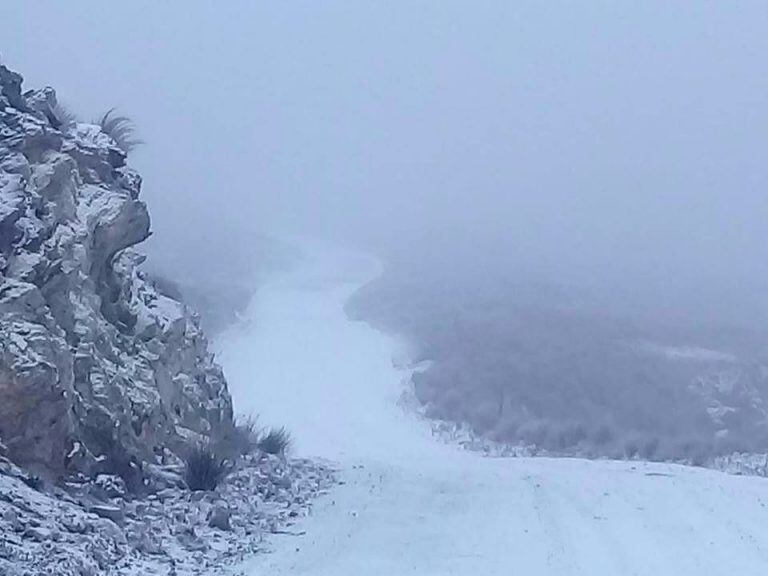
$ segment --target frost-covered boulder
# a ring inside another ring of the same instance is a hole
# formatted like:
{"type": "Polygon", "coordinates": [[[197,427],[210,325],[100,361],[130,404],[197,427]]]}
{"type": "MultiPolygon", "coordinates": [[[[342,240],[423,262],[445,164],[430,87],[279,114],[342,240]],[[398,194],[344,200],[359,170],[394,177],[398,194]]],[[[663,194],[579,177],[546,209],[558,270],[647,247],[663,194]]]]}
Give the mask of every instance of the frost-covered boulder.
{"type": "Polygon", "coordinates": [[[11,461],[47,474],[117,472],[130,481],[139,477],[141,468],[171,460],[190,442],[217,436],[231,427],[232,407],[225,380],[208,347],[197,316],[183,304],[157,291],[140,270],[143,257],[132,249],[150,235],[150,219],[146,206],[139,198],[142,178],[126,164],[126,154],[99,126],[88,124],[63,125],[56,117],[56,93],[50,88],[22,93],[22,77],[0,65],[0,438],[11,461]]]}

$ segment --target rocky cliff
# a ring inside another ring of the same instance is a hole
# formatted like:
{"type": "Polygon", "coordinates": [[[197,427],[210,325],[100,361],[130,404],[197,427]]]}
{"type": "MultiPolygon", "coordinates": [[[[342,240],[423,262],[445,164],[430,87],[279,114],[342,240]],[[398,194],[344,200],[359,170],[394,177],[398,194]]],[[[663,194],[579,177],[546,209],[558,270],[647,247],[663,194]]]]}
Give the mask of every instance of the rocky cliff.
{"type": "Polygon", "coordinates": [[[150,235],[150,219],[146,206],[140,199],[141,177],[126,164],[126,152],[98,125],[65,121],[59,111],[52,88],[22,92],[22,77],[0,65],[0,442],[12,460],[30,469],[53,476],[74,473],[118,472],[130,482],[139,478],[147,464],[171,461],[191,442],[219,436],[232,426],[231,401],[223,374],[209,350],[197,316],[182,303],[162,293],[141,272],[142,255],[133,249],[150,235]]]}

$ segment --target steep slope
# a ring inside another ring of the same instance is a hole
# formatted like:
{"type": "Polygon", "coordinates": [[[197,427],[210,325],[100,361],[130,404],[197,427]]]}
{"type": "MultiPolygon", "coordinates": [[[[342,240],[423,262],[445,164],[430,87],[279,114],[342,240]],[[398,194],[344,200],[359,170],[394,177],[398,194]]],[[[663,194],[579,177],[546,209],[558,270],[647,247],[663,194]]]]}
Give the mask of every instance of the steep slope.
{"type": "Polygon", "coordinates": [[[768,365],[766,357],[768,334],[757,318],[748,326],[730,317],[726,304],[710,317],[701,310],[666,312],[661,300],[645,309],[599,287],[558,285],[529,277],[519,270],[496,269],[485,273],[462,270],[420,270],[410,265],[392,264],[385,275],[356,293],[346,308],[352,316],[395,333],[407,335],[417,345],[419,358],[430,360],[429,369],[414,378],[414,392],[425,414],[448,425],[468,428],[476,438],[539,454],[648,459],[701,464],[734,452],[765,452],[768,448],[768,365]]]}
{"type": "Polygon", "coordinates": [[[71,472],[117,471],[130,482],[140,480],[144,463],[164,463],[191,440],[215,436],[232,426],[232,406],[225,380],[208,347],[197,316],[183,304],[161,293],[139,270],[143,257],[132,249],[150,234],[150,221],[146,206],[139,198],[142,178],[126,164],[126,152],[97,125],[67,122],[59,108],[52,88],[22,92],[22,77],[0,65],[0,438],[14,462],[53,476],[71,472]]]}
{"type": "Polygon", "coordinates": [[[345,316],[343,306],[349,295],[378,272],[374,263],[347,254],[325,250],[311,254],[302,268],[262,286],[249,311],[250,322],[232,330],[219,341],[235,401],[261,407],[264,421],[287,422],[295,433],[298,451],[340,461],[344,482],[295,531],[274,543],[274,554],[257,557],[241,568],[246,574],[379,575],[590,575],[760,575],[768,568],[768,481],[762,478],[732,476],[709,470],[666,464],[538,458],[487,458],[432,440],[428,426],[396,406],[409,372],[395,368],[391,359],[402,352],[395,340],[345,316]]]}

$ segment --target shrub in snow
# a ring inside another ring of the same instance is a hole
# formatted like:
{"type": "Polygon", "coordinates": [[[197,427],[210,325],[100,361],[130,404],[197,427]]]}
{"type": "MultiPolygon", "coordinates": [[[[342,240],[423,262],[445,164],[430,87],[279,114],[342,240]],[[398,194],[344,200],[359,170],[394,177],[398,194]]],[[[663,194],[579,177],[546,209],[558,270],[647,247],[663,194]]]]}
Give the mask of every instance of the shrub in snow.
{"type": "Polygon", "coordinates": [[[184,477],[187,485],[190,490],[201,490],[210,491],[214,490],[222,479],[226,476],[230,469],[225,460],[220,458],[206,445],[197,445],[188,453],[185,459],[184,477]]]}
{"type": "Polygon", "coordinates": [[[219,442],[218,448],[218,452],[225,455],[229,458],[235,459],[240,456],[251,453],[258,449],[261,438],[260,428],[258,426],[258,418],[251,415],[234,418],[231,428],[219,442]]]}
{"type": "Polygon", "coordinates": [[[279,428],[271,428],[268,433],[261,437],[258,443],[258,447],[263,451],[270,454],[283,454],[289,449],[292,442],[291,435],[283,426],[279,428]]]}

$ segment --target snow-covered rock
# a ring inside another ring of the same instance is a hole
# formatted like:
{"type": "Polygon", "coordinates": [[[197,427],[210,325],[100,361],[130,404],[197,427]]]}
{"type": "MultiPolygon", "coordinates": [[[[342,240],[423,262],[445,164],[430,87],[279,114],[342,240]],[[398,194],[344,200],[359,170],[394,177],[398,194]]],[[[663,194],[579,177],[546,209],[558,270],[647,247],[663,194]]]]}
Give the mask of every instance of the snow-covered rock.
{"type": "Polygon", "coordinates": [[[18,470],[17,476],[0,474],[0,574],[11,576],[54,574],[58,576],[95,576],[99,574],[134,576],[141,574],[211,575],[223,573],[228,566],[265,547],[264,538],[273,533],[283,531],[299,519],[308,515],[314,498],[327,490],[335,482],[333,471],[306,460],[291,460],[263,454],[252,454],[239,459],[233,472],[212,492],[194,492],[173,488],[141,498],[112,491],[108,497],[100,490],[117,482],[102,475],[95,480],[70,481],[61,489],[43,494],[29,486],[22,471],[18,470]],[[286,475],[293,479],[289,486],[274,484],[272,479],[286,475]]]}
{"type": "Polygon", "coordinates": [[[232,425],[232,405],[225,380],[210,351],[196,314],[184,305],[158,292],[141,271],[142,256],[132,249],[150,235],[150,219],[146,206],[139,198],[142,178],[126,164],[126,154],[99,126],[81,123],[65,127],[55,118],[56,93],[51,89],[22,92],[22,77],[0,65],[0,437],[9,458],[24,467],[52,477],[80,472],[92,476],[102,472],[117,472],[130,483],[141,479],[141,470],[173,459],[189,442],[218,436],[232,425]]]}

